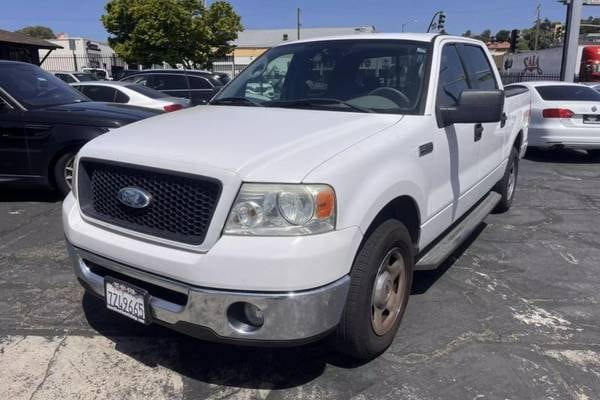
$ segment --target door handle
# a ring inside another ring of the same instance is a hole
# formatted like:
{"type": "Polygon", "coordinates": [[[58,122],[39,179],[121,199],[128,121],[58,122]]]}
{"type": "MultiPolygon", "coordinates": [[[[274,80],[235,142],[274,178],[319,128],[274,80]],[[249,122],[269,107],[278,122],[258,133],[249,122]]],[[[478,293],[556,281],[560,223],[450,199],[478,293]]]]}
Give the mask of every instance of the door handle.
{"type": "Polygon", "coordinates": [[[506,126],[507,118],[508,118],[506,114],[506,113],[503,112],[501,118],[501,123],[500,127],[503,128],[506,126]]]}
{"type": "Polygon", "coordinates": [[[483,125],[480,123],[479,123],[475,125],[474,130],[474,141],[476,142],[480,140],[481,140],[484,129],[483,125]]]}

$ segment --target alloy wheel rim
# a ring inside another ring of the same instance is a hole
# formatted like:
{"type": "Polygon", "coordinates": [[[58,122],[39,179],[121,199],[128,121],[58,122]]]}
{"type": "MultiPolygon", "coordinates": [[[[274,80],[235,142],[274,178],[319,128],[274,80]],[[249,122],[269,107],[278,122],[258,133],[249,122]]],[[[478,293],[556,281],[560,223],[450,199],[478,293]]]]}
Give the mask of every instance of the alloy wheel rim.
{"type": "Polygon", "coordinates": [[[514,163],[511,167],[509,174],[508,181],[507,195],[508,199],[512,198],[515,189],[516,179],[515,168],[514,163]]]}
{"type": "Polygon", "coordinates": [[[72,156],[67,162],[65,166],[64,173],[64,179],[66,183],[69,188],[72,188],[73,177],[74,173],[74,162],[75,156],[72,156]]]}
{"type": "Polygon", "coordinates": [[[385,335],[393,327],[399,316],[405,291],[406,281],[405,265],[404,258],[400,249],[398,247],[390,249],[383,259],[378,270],[373,287],[371,299],[371,319],[372,327],[375,333],[380,336],[385,335]]]}

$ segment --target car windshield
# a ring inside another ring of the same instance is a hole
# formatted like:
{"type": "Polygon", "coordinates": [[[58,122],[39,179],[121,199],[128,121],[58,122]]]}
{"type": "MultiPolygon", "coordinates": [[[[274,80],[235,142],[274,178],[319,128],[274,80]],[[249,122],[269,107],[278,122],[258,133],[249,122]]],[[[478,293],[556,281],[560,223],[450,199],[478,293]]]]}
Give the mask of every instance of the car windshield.
{"type": "Polygon", "coordinates": [[[31,109],[88,101],[88,99],[79,92],[58,78],[51,74],[34,65],[21,63],[17,64],[9,63],[4,64],[0,63],[0,86],[25,107],[31,109]]]}
{"type": "Polygon", "coordinates": [[[169,95],[140,84],[127,84],[126,87],[138,93],[150,98],[155,99],[165,98],[170,97],[169,95]]]}
{"type": "Polygon", "coordinates": [[[429,43],[392,40],[334,40],[293,44],[276,47],[267,52],[248,67],[215,97],[211,104],[320,109],[339,111],[420,114],[424,103],[430,48],[429,43]]]}
{"type": "Polygon", "coordinates": [[[600,101],[600,93],[599,93],[591,88],[581,85],[554,85],[552,86],[544,86],[536,87],[536,89],[543,99],[547,101],[600,101]]]}
{"type": "Polygon", "coordinates": [[[81,82],[92,81],[96,81],[97,79],[92,75],[88,73],[74,73],[73,75],[78,78],[79,81],[81,82]]]}

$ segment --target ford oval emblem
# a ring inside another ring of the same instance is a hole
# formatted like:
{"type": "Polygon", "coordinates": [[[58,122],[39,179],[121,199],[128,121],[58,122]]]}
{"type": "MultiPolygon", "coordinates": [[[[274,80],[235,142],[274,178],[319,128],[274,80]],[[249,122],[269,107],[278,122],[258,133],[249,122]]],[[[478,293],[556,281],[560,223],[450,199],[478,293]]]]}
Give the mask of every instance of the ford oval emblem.
{"type": "Polygon", "coordinates": [[[147,207],[151,203],[152,197],[149,193],[139,188],[135,187],[126,187],[119,190],[117,196],[118,200],[123,204],[129,207],[136,209],[141,209],[147,207]]]}

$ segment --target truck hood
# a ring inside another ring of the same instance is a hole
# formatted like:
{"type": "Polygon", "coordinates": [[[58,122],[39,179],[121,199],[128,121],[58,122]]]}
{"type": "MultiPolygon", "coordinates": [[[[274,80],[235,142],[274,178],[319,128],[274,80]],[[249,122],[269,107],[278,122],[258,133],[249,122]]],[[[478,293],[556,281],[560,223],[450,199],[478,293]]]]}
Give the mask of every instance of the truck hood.
{"type": "Polygon", "coordinates": [[[210,173],[214,169],[224,170],[237,175],[244,181],[287,182],[299,182],[314,168],[352,145],[397,123],[403,116],[397,115],[255,107],[217,106],[210,105],[197,107],[162,115],[126,126],[89,142],[81,151],[81,156],[91,157],[171,169],[176,166],[183,171],[210,173]]]}

